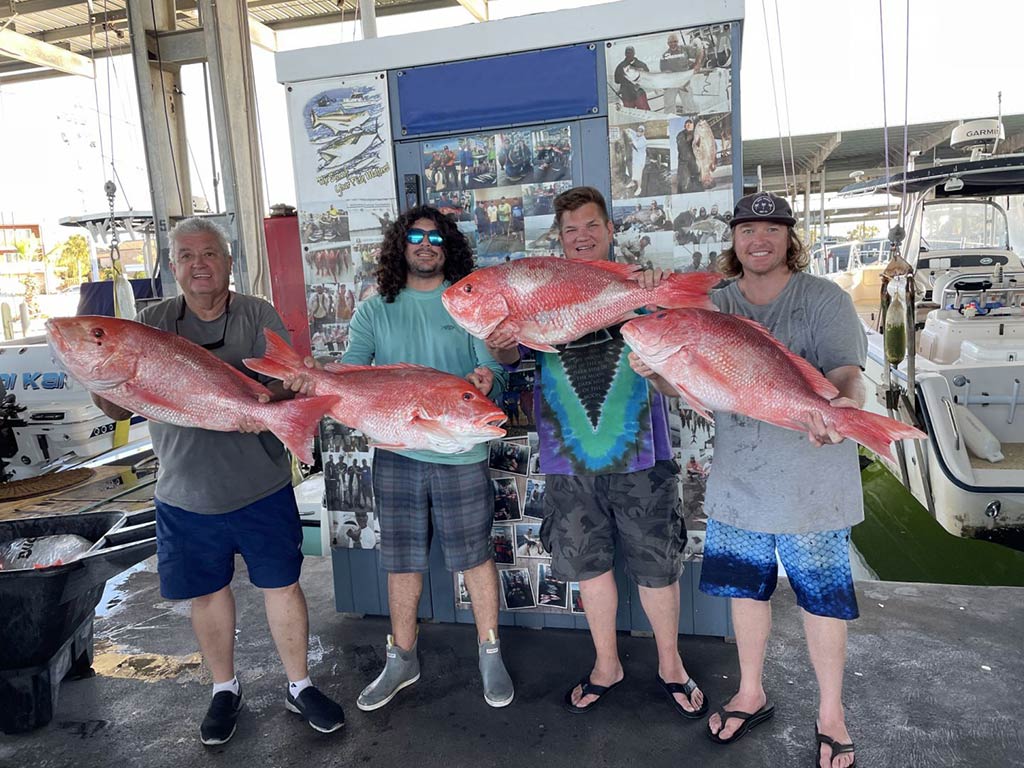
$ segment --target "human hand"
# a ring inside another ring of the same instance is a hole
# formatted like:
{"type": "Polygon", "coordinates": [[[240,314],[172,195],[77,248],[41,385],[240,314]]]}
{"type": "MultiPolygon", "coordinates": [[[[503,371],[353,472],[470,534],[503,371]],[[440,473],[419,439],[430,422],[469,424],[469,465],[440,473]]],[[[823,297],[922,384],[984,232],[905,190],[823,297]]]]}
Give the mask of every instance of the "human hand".
{"type": "MultiPolygon", "coordinates": [[[[809,442],[818,447],[839,444],[845,439],[831,424],[827,422],[820,412],[806,412],[804,422],[807,428],[809,442]]],[[[854,400],[844,397],[838,397],[829,402],[831,406],[838,408],[857,408],[858,404],[854,400]]]]}
{"type": "Polygon", "coordinates": [[[465,378],[485,396],[489,393],[493,385],[494,373],[491,369],[484,366],[479,366],[465,378]]]}
{"type": "Polygon", "coordinates": [[[501,351],[513,349],[518,347],[518,342],[514,334],[505,328],[499,327],[483,340],[490,351],[501,351]]]}
{"type": "MultiPolygon", "coordinates": [[[[311,375],[304,370],[290,373],[282,378],[281,383],[284,390],[292,392],[299,395],[307,396],[311,396],[315,395],[315,381],[311,375]]],[[[308,356],[303,361],[306,370],[323,370],[323,366],[312,357],[308,356]]]]}
{"type": "MultiPolygon", "coordinates": [[[[258,433],[266,431],[267,427],[262,421],[248,416],[243,416],[238,422],[237,427],[237,431],[243,433],[258,433]]],[[[269,395],[261,394],[258,399],[264,403],[269,401],[269,395]]]]}
{"type": "Polygon", "coordinates": [[[628,360],[631,367],[638,375],[646,379],[653,379],[659,375],[641,359],[637,353],[631,351],[628,356],[628,360]]]}
{"type": "Polygon", "coordinates": [[[667,276],[671,272],[657,268],[653,268],[637,272],[633,277],[639,282],[641,287],[648,290],[656,288],[667,276]]]}

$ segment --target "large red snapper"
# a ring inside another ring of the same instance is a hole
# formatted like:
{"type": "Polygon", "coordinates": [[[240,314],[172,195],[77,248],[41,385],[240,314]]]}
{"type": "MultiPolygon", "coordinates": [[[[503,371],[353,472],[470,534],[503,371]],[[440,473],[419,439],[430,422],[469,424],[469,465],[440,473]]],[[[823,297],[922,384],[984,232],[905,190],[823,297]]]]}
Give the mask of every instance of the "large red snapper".
{"type": "Polygon", "coordinates": [[[444,306],[455,321],[472,335],[485,340],[496,329],[508,330],[524,346],[540,351],[555,352],[554,345],[568,343],[594,331],[613,325],[629,312],[645,306],[714,308],[707,294],[721,280],[720,276],[707,272],[668,275],[655,289],[644,289],[638,281],[642,267],[600,260],[594,261],[535,256],[477,270],[448,288],[442,295],[444,306]]]}
{"type": "Polygon", "coordinates": [[[180,426],[227,432],[236,431],[242,418],[265,424],[302,462],[313,464],[311,442],[320,420],[337,400],[331,396],[262,403],[257,398],[270,392],[259,383],[187,339],[137,322],[100,316],[80,316],[47,320],[47,337],[52,351],[71,375],[92,393],[154,421],[180,426]]]}
{"type": "Polygon", "coordinates": [[[279,378],[302,372],[313,380],[316,392],[338,395],[329,415],[346,426],[360,430],[383,449],[428,450],[449,454],[466,452],[477,444],[505,436],[505,430],[499,426],[507,419],[505,413],[465,379],[428,367],[408,364],[373,366],[365,366],[328,363],[323,370],[305,368],[301,357],[282,339],[270,330],[266,330],[267,350],[264,358],[244,360],[245,364],[254,371],[279,378]]]}
{"type": "Polygon", "coordinates": [[[739,316],[697,309],[683,309],[660,312],[631,320],[622,327],[623,338],[644,362],[669,382],[696,412],[710,419],[709,411],[725,411],[741,414],[785,428],[806,432],[807,428],[803,420],[808,412],[817,412],[841,434],[884,456],[891,456],[891,443],[897,439],[924,439],[923,432],[895,420],[854,408],[833,407],[829,401],[839,395],[837,388],[806,360],[790,351],[759,323],[739,316]]]}

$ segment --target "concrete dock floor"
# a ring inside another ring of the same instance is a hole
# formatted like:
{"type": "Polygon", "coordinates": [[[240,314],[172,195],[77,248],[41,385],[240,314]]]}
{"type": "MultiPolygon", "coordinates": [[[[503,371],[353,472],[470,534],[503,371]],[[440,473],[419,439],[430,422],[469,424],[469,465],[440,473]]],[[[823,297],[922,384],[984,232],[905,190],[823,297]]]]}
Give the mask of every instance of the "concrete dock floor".
{"type": "MultiPolygon", "coordinates": [[[[503,652],[517,687],[514,704],[496,711],[482,702],[472,627],[424,623],[419,636],[423,678],[382,710],[364,714],[355,707],[355,697],[381,669],[386,620],[346,617],[334,612],[330,559],[307,558],[302,579],[311,612],[311,676],[323,690],[343,703],[349,722],[331,736],[317,733],[283,707],[286,683],[266,627],[261,597],[240,572],[235,578],[238,620],[236,667],[244,689],[245,707],[232,742],[209,750],[198,742],[198,725],[209,697],[208,674],[199,662],[186,605],[162,600],[153,570],[134,572],[123,586],[124,600],[96,622],[96,677],[64,681],[54,722],[29,734],[0,736],[0,767],[92,767],[279,766],[536,766],[573,768],[615,766],[812,766],[816,691],[792,592],[782,583],[774,600],[775,624],[766,670],[767,687],[777,716],[731,746],[715,745],[704,736],[705,724],[681,719],[655,684],[656,660],[652,638],[619,636],[626,679],[594,712],[574,717],[561,709],[563,692],[591,667],[592,649],[585,631],[503,629],[503,652]]],[[[1024,589],[862,582],[857,585],[862,617],[851,625],[845,700],[859,768],[1024,766],[1024,589]]],[[[679,639],[685,663],[715,705],[737,688],[736,647],[722,639],[684,636],[679,639]]]]}

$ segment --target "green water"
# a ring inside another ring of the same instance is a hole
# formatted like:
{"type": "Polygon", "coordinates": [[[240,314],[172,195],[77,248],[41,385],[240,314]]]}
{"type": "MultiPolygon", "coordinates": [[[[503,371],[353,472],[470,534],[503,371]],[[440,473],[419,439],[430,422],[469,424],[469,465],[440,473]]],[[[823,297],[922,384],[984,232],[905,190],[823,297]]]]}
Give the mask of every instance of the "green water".
{"type": "Polygon", "coordinates": [[[862,471],[865,521],[852,529],[852,540],[864,559],[881,580],[992,586],[1024,586],[1024,553],[1001,545],[979,540],[955,537],[943,529],[893,475],[875,460],[862,471]]]}

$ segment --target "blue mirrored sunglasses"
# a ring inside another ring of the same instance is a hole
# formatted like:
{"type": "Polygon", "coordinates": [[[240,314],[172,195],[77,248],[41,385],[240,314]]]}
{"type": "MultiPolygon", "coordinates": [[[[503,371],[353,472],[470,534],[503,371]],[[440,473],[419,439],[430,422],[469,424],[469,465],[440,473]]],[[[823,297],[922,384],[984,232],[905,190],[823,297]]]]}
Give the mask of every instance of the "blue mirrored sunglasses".
{"type": "Polygon", "coordinates": [[[431,246],[441,246],[444,241],[443,235],[437,230],[426,231],[416,228],[408,229],[406,236],[406,241],[411,244],[416,245],[421,244],[425,237],[431,246]]]}

